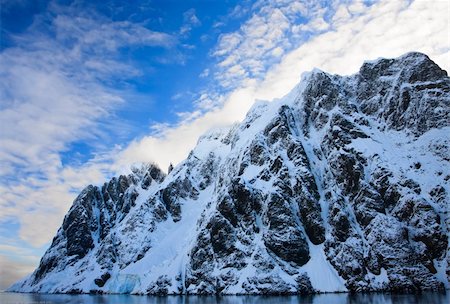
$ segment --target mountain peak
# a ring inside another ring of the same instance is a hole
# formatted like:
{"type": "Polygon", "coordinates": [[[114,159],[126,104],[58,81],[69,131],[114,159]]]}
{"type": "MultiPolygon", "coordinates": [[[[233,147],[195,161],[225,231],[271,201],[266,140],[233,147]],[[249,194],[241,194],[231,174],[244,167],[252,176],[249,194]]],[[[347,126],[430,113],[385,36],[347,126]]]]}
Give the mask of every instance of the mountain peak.
{"type": "Polygon", "coordinates": [[[418,52],[410,52],[396,59],[386,59],[382,58],[372,61],[366,61],[360,69],[359,74],[363,79],[368,79],[372,80],[376,78],[385,77],[401,77],[400,81],[410,83],[435,81],[447,76],[447,72],[443,70],[426,55],[418,52]]]}
{"type": "Polygon", "coordinates": [[[359,74],[343,77],[316,70],[304,76],[301,84],[285,97],[273,102],[260,102],[253,106],[244,120],[228,129],[215,130],[204,135],[186,159],[167,175],[150,163],[133,169],[130,175],[112,179],[101,187],[89,186],[78,196],[36,271],[29,277],[11,287],[11,291],[65,293],[205,294],[280,294],[350,291],[416,291],[449,289],[450,265],[449,231],[450,171],[450,81],[446,73],[422,53],[409,53],[396,59],[381,59],[363,64],[359,74]]]}

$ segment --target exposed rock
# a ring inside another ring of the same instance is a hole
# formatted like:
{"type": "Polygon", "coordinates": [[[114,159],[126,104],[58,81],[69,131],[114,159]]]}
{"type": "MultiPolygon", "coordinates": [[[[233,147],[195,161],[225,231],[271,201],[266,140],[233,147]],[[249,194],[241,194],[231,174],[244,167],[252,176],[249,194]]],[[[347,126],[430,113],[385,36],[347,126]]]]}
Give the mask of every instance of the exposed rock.
{"type": "Polygon", "coordinates": [[[268,249],[269,249],[279,257],[284,260],[290,262],[290,261],[294,262],[300,266],[305,264],[310,258],[308,245],[302,231],[300,230],[295,221],[294,216],[289,208],[288,203],[283,200],[283,198],[277,195],[272,195],[269,200],[266,218],[268,225],[268,230],[264,236],[264,242],[268,249]]]}
{"type": "Polygon", "coordinates": [[[128,293],[161,295],[172,294],[305,294],[327,291],[388,291],[415,292],[450,288],[450,248],[448,240],[450,229],[449,193],[450,169],[450,81],[445,72],[424,54],[410,53],[396,59],[382,59],[365,63],[358,74],[344,77],[316,70],[304,76],[303,82],[284,98],[273,102],[257,102],[242,122],[227,129],[218,129],[203,135],[185,160],[175,167],[169,167],[167,177],[154,163],[133,167],[130,174],[113,178],[101,187],[88,186],[77,197],[35,272],[12,287],[11,291],[58,293],[128,293]],[[326,279],[318,281],[317,270],[326,279]]]}
{"type": "Polygon", "coordinates": [[[88,251],[94,247],[94,244],[91,232],[95,227],[93,227],[93,206],[101,199],[97,188],[93,186],[87,186],[77,198],[69,212],[65,218],[62,227],[67,239],[66,247],[67,247],[67,256],[76,255],[80,258],[82,258],[86,255],[88,251]]]}
{"type": "Polygon", "coordinates": [[[98,287],[103,287],[107,281],[108,281],[111,276],[109,273],[105,273],[103,274],[102,274],[100,278],[95,279],[94,282],[98,287]]]}

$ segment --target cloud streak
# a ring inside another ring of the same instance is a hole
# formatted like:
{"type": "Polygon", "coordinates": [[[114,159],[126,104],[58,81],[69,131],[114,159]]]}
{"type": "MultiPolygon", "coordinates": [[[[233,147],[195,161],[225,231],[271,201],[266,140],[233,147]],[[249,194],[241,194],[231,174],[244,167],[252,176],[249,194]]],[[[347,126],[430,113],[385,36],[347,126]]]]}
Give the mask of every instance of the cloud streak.
{"type": "Polygon", "coordinates": [[[180,29],[180,34],[186,36],[193,30],[193,28],[201,26],[202,23],[196,15],[196,12],[194,8],[192,8],[183,13],[183,24],[181,28],[180,29]]]}
{"type": "Polygon", "coordinates": [[[46,13],[35,16],[34,21],[26,31],[19,35],[9,34],[14,46],[3,49],[0,55],[0,120],[2,124],[0,131],[0,223],[13,218],[18,219],[20,224],[19,237],[34,246],[38,247],[49,241],[56,230],[75,195],[81,188],[92,182],[100,182],[112,173],[110,157],[97,150],[94,158],[79,167],[70,167],[63,163],[62,155],[68,151],[72,143],[80,141],[99,148],[102,142],[112,142],[111,137],[119,137],[124,126],[114,118],[114,111],[126,102],[127,88],[121,88],[121,81],[141,75],[139,66],[123,58],[121,53],[122,48],[139,47],[154,47],[171,50],[178,43],[177,38],[170,34],[150,30],[140,24],[127,21],[114,21],[89,10],[80,10],[71,6],[64,8],[51,1],[46,13]]]}
{"type": "Polygon", "coordinates": [[[134,141],[119,154],[117,163],[127,163],[135,159],[141,161],[155,161],[165,168],[170,162],[179,163],[194,146],[199,135],[211,128],[226,126],[242,119],[255,100],[270,100],[283,96],[299,82],[301,73],[317,67],[331,73],[348,74],[356,73],[365,59],[375,59],[379,57],[395,57],[410,51],[419,51],[427,53],[434,60],[445,69],[449,69],[449,19],[448,13],[449,5],[446,1],[438,1],[432,6],[425,1],[386,1],[377,2],[367,6],[361,1],[353,1],[342,4],[336,2],[326,10],[317,6],[312,1],[310,7],[299,4],[290,4],[285,7],[260,2],[254,5],[260,9],[237,31],[222,35],[212,55],[219,59],[215,69],[216,76],[223,86],[233,83],[232,89],[220,95],[214,86],[202,94],[202,99],[208,101],[208,96],[214,96],[218,103],[210,102],[210,110],[193,120],[181,121],[178,125],[167,126],[156,136],[148,136],[134,141]],[[276,52],[277,48],[281,48],[278,61],[274,62],[268,52],[276,52]],[[289,24],[282,23],[281,29],[272,33],[272,28],[279,28],[278,20],[288,20],[289,24]],[[261,64],[265,70],[260,74],[251,72],[261,64]],[[274,36],[280,38],[281,44],[271,44],[274,36]],[[305,19],[292,19],[296,13],[303,15],[305,19]],[[293,48],[288,42],[296,40],[299,46],[293,48]],[[260,63],[251,64],[250,59],[253,55],[260,63]],[[304,35],[311,31],[317,32],[314,36],[304,35]],[[265,26],[261,20],[272,21],[265,26]],[[288,37],[289,32],[294,34],[298,37],[288,37]],[[319,25],[323,22],[327,22],[328,26],[319,25]],[[252,51],[250,46],[255,46],[256,50],[252,51]],[[317,18],[324,19],[318,23],[317,18]]]}

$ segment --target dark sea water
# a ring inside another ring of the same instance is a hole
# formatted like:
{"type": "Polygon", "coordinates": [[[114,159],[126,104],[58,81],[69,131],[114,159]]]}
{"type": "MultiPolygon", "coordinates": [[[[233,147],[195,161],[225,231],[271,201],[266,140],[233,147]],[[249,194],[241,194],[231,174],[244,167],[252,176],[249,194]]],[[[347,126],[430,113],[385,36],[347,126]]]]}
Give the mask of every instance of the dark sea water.
{"type": "Polygon", "coordinates": [[[436,293],[424,293],[420,295],[380,293],[361,294],[353,295],[343,293],[339,294],[324,294],[309,296],[224,296],[220,297],[212,296],[166,296],[162,297],[150,296],[116,295],[61,295],[39,294],[0,293],[0,304],[46,304],[67,303],[71,304],[80,303],[92,304],[109,303],[143,304],[147,303],[164,304],[207,304],[211,303],[230,304],[289,304],[300,303],[323,304],[332,304],[336,303],[341,304],[361,303],[368,304],[390,304],[399,303],[404,304],[415,303],[438,304],[444,303],[450,304],[450,294],[436,293]]]}

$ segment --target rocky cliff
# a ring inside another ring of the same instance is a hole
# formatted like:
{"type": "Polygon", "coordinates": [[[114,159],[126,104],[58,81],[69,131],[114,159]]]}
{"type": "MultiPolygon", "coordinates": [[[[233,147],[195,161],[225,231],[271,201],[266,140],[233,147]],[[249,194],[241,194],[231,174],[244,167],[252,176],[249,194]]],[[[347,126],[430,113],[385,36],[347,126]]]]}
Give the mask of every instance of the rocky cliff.
{"type": "Polygon", "coordinates": [[[144,165],[99,187],[89,186],[77,197],[35,272],[11,287],[10,291],[64,293],[206,294],[278,294],[347,291],[371,291],[380,290],[403,291],[437,290],[449,288],[450,270],[449,232],[450,178],[450,80],[446,73],[424,54],[410,53],[396,59],[382,59],[364,63],[358,74],[344,77],[316,70],[304,75],[302,81],[284,98],[270,102],[257,102],[244,120],[229,129],[213,131],[201,137],[196,147],[185,160],[166,175],[154,165],[144,165]]]}

